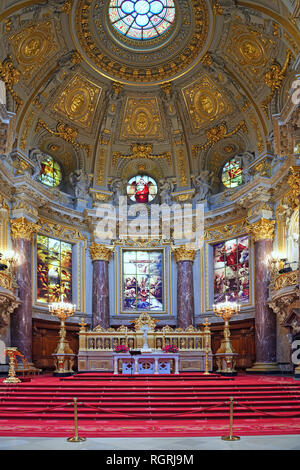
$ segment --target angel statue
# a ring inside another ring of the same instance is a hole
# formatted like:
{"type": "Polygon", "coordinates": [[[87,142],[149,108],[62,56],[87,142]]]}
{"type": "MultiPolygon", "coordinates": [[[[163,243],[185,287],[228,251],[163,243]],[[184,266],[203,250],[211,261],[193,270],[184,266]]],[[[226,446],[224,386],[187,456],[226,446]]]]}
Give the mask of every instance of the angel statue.
{"type": "Polygon", "coordinates": [[[90,182],[89,175],[82,169],[78,169],[71,173],[69,179],[72,186],[74,190],[75,196],[77,198],[79,198],[84,199],[86,196],[88,192],[90,186],[90,182]]]}
{"type": "Polygon", "coordinates": [[[194,178],[194,185],[196,189],[196,195],[194,199],[196,203],[207,199],[207,197],[211,195],[212,191],[212,186],[213,182],[214,174],[208,170],[202,170],[199,175],[194,178]]]}
{"type": "Polygon", "coordinates": [[[111,190],[113,193],[113,201],[114,205],[118,205],[119,203],[119,197],[123,195],[124,181],[120,178],[117,177],[112,180],[110,186],[111,190]]]}
{"type": "Polygon", "coordinates": [[[34,163],[34,168],[32,172],[32,177],[33,179],[37,179],[39,176],[41,172],[42,167],[41,163],[43,159],[43,156],[45,159],[45,155],[43,155],[41,151],[37,148],[34,148],[30,150],[29,156],[30,160],[34,163]]]}
{"type": "Polygon", "coordinates": [[[172,198],[171,194],[174,190],[174,185],[171,179],[169,178],[164,178],[159,181],[160,189],[160,193],[161,203],[164,204],[171,205],[172,203],[172,198]]]}
{"type": "Polygon", "coordinates": [[[255,153],[253,152],[246,151],[242,154],[238,154],[235,158],[240,159],[243,172],[243,181],[244,183],[248,183],[250,180],[250,171],[249,167],[252,162],[254,161],[255,157],[255,153]]]}

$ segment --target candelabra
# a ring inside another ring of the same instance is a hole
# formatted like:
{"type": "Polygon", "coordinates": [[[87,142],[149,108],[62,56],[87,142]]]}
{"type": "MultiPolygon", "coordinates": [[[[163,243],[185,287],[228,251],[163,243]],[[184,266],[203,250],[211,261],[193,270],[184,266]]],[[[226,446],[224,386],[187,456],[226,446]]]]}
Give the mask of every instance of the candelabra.
{"type": "Polygon", "coordinates": [[[234,350],[231,343],[230,336],[229,322],[231,318],[239,313],[240,309],[240,305],[235,302],[228,302],[227,298],[226,296],[226,301],[212,306],[216,315],[220,317],[224,320],[224,337],[221,343],[221,345],[216,354],[218,368],[217,372],[228,375],[236,375],[235,366],[237,353],[234,350]]]}
{"type": "Polygon", "coordinates": [[[13,384],[21,382],[21,381],[16,375],[15,367],[16,361],[16,355],[20,355],[16,347],[7,347],[5,351],[6,353],[9,357],[9,367],[8,376],[7,378],[3,380],[3,383],[13,384]]]}
{"type": "Polygon", "coordinates": [[[76,309],[76,305],[68,303],[62,302],[55,303],[49,304],[49,312],[53,315],[57,317],[60,321],[59,341],[56,349],[53,355],[55,359],[55,363],[56,369],[54,375],[64,376],[73,374],[73,367],[75,355],[70,347],[68,340],[66,338],[66,334],[65,323],[66,319],[73,315],[76,309]]]}

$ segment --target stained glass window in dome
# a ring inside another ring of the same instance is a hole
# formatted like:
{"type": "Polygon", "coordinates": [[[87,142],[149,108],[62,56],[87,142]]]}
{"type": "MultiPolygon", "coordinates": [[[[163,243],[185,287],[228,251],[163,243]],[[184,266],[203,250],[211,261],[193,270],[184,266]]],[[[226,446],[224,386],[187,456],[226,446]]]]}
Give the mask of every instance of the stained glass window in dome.
{"type": "Polygon", "coordinates": [[[243,183],[242,182],[242,172],[241,161],[238,159],[232,159],[225,164],[222,170],[222,182],[226,188],[233,188],[238,186],[243,183]]]}
{"type": "Polygon", "coordinates": [[[127,194],[130,199],[134,202],[141,203],[147,203],[152,201],[155,197],[157,193],[157,185],[154,179],[148,176],[144,175],[137,175],[129,180],[127,186],[127,194]]]}
{"type": "Polygon", "coordinates": [[[54,187],[59,185],[61,183],[62,177],[62,173],[60,165],[50,156],[47,156],[41,163],[41,171],[39,176],[39,180],[44,184],[48,186],[54,187]]]}
{"type": "Polygon", "coordinates": [[[112,24],[119,32],[131,39],[144,40],[148,40],[159,36],[166,32],[174,22],[175,14],[175,6],[173,0],[111,0],[109,8],[109,17],[112,24]]]}

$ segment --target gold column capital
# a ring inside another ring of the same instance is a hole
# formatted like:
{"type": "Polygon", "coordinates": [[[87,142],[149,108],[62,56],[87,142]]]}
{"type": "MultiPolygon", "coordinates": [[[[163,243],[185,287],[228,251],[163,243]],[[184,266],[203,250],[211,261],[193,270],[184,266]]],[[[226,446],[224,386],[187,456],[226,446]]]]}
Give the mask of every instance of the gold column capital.
{"type": "Polygon", "coordinates": [[[22,239],[31,240],[32,236],[32,234],[36,232],[40,229],[39,225],[29,221],[24,217],[23,217],[16,219],[12,219],[10,220],[11,232],[11,237],[14,239],[22,239]]]}
{"type": "Polygon", "coordinates": [[[274,236],[275,222],[276,221],[263,218],[261,218],[261,219],[254,223],[253,223],[247,227],[247,231],[248,233],[252,233],[255,242],[264,239],[273,240],[274,236]]]}
{"type": "Polygon", "coordinates": [[[174,254],[176,262],[183,261],[194,261],[196,254],[196,252],[197,250],[193,248],[190,248],[184,245],[180,245],[182,246],[174,247],[173,246],[172,251],[174,254]]]}
{"type": "Polygon", "coordinates": [[[110,261],[112,254],[113,250],[112,247],[111,247],[93,242],[90,246],[89,248],[92,261],[96,261],[100,260],[105,261],[110,261]]]}

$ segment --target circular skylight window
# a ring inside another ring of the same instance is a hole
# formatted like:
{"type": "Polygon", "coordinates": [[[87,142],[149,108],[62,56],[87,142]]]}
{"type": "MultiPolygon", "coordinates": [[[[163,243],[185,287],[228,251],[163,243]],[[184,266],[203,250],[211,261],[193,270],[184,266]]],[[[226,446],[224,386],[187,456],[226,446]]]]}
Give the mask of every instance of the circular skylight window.
{"type": "Polygon", "coordinates": [[[130,39],[143,40],[147,40],[155,38],[162,35],[170,28],[174,21],[175,17],[175,5],[173,0],[111,0],[109,7],[109,18],[114,28],[119,32],[130,39]]]}

